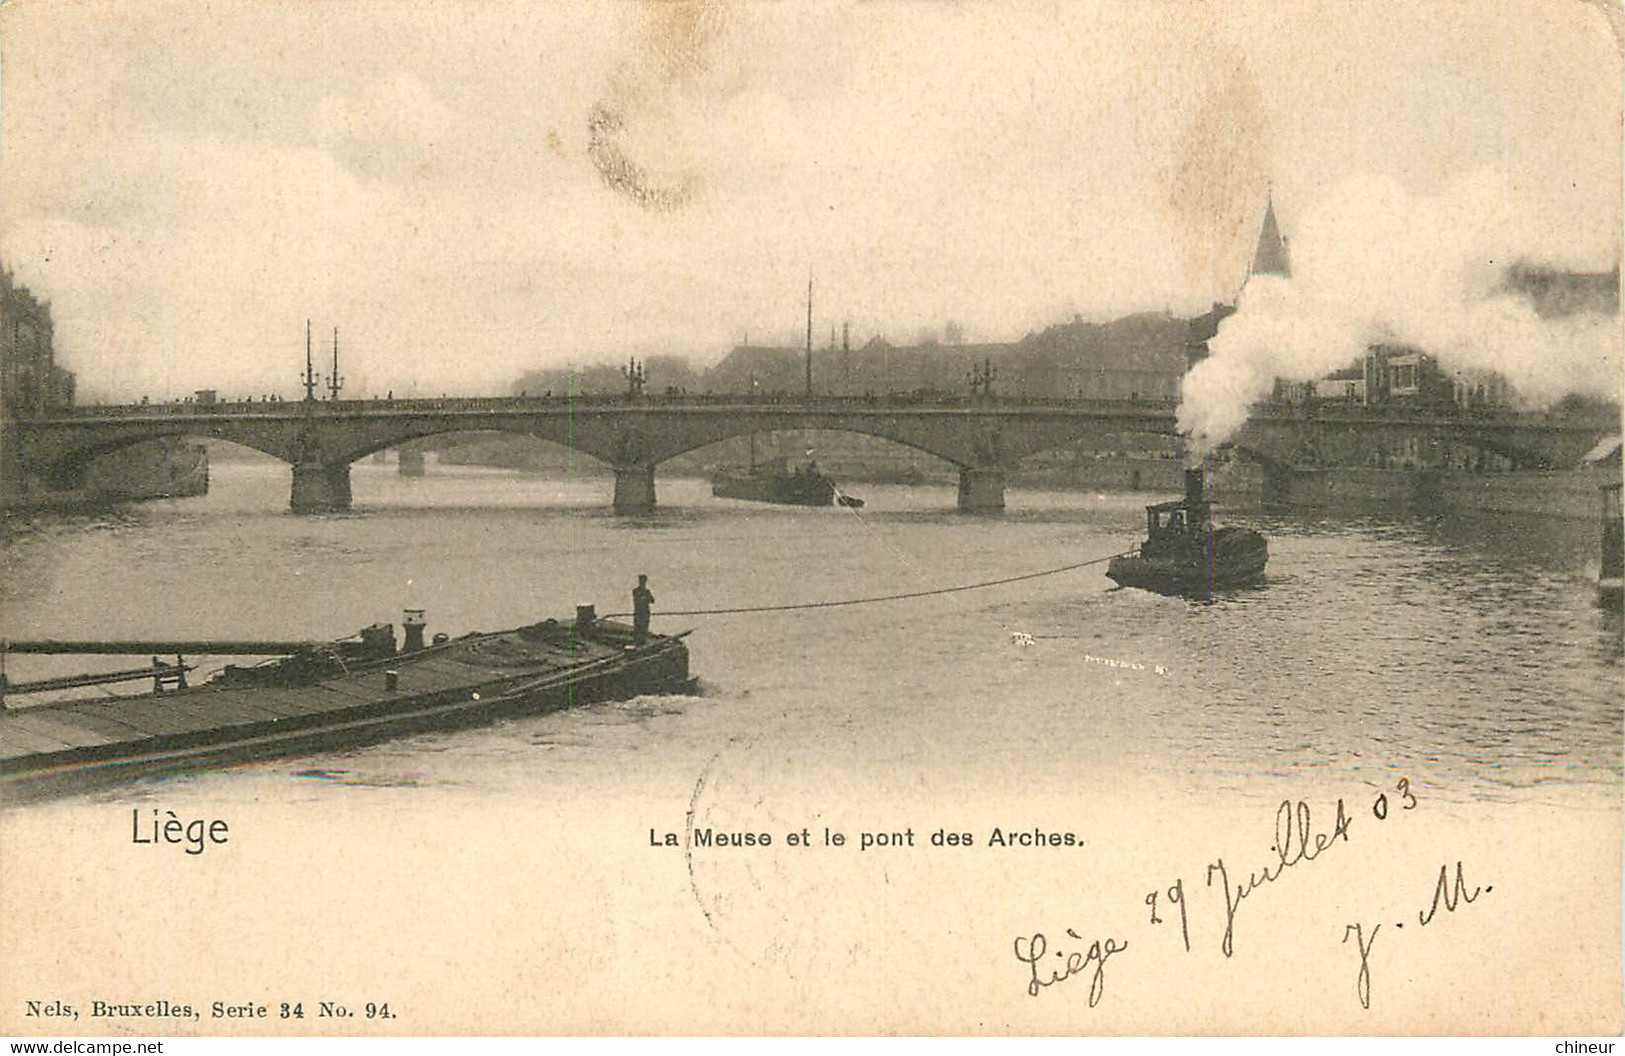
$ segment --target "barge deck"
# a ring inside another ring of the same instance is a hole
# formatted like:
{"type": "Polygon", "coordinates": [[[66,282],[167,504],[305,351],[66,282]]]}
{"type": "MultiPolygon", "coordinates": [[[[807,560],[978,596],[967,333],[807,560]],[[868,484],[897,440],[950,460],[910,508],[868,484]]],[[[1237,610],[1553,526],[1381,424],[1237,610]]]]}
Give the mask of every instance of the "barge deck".
{"type": "MultiPolygon", "coordinates": [[[[692,691],[684,635],[637,638],[631,625],[590,619],[569,624],[551,620],[505,632],[474,634],[397,654],[387,625],[387,647],[360,658],[333,647],[304,651],[267,665],[227,668],[210,682],[146,695],[70,700],[20,707],[13,698],[0,712],[0,791],[83,778],[118,778],[355,746],[406,734],[488,723],[504,717],[545,712],[593,701],[692,691]]],[[[179,661],[154,666],[155,689],[175,685],[179,661]]]]}

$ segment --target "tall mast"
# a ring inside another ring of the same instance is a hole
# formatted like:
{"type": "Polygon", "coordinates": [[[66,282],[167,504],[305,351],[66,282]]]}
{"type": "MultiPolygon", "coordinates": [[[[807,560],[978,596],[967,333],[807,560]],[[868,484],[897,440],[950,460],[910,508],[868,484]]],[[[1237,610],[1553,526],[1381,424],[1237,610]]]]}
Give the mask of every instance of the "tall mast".
{"type": "Polygon", "coordinates": [[[813,393],[812,344],[812,310],[813,278],[809,272],[809,280],[807,302],[807,319],[805,365],[805,395],[807,400],[811,401],[813,393]]]}

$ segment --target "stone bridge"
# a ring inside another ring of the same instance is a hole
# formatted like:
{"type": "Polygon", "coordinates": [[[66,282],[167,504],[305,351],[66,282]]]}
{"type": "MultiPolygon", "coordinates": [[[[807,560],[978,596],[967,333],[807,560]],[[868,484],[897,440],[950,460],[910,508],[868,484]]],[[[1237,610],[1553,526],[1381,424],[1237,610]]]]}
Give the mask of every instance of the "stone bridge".
{"type": "Polygon", "coordinates": [[[1172,405],[1110,401],[1088,404],[925,403],[859,399],[772,402],[722,398],[635,398],[583,397],[258,403],[214,405],[176,404],[87,408],[68,416],[16,422],[19,468],[55,490],[76,487],[92,459],[117,448],[165,437],[212,438],[242,444],[292,465],[291,508],[302,513],[344,509],[350,505],[349,465],[370,453],[439,434],[489,431],[526,435],[560,444],[612,465],[615,474],[614,507],[619,512],[646,511],[655,505],[655,468],[664,461],[715,442],[759,432],[804,429],[854,432],[887,439],[944,459],[960,468],[959,507],[968,511],[1003,508],[1005,473],[1027,455],[1095,436],[1126,431],[1174,434],[1172,405]]]}
{"type": "MultiPolygon", "coordinates": [[[[475,399],[314,401],[85,407],[63,416],[13,421],[10,454],[19,470],[53,489],[74,488],[94,458],[115,448],[166,437],[223,439],[269,454],[292,466],[291,508],[301,513],[344,509],[350,505],[349,464],[374,452],[439,434],[490,431],[518,434],[552,441],[601,460],[615,469],[614,506],[618,512],[644,512],[655,505],[655,468],[670,458],[728,438],[768,431],[803,429],[855,432],[890,440],[943,459],[959,468],[958,506],[971,512],[1003,508],[1005,474],[1028,455],[1089,439],[1131,432],[1175,435],[1175,409],[1171,404],[1134,401],[913,400],[905,397],[753,400],[742,397],[579,396],[475,399]]],[[[1533,415],[1422,415],[1366,410],[1259,408],[1235,440],[1239,450],[1277,472],[1305,463],[1372,464],[1363,451],[1414,437],[1419,445],[1454,441],[1501,453],[1520,466],[1570,466],[1618,423],[1533,415]]]]}

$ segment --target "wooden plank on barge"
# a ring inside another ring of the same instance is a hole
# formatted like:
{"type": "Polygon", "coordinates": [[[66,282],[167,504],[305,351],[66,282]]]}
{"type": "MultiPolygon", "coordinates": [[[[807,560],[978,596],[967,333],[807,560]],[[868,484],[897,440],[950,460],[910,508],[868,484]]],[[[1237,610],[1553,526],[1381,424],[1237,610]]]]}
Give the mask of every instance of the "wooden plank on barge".
{"type": "Polygon", "coordinates": [[[31,715],[27,720],[37,732],[60,736],[66,733],[74,737],[74,748],[91,748],[121,743],[129,740],[129,735],[122,731],[109,731],[77,713],[53,710],[49,715],[31,715]]]}
{"type": "Polygon", "coordinates": [[[219,700],[205,700],[216,694],[202,694],[183,697],[156,697],[130,716],[131,720],[161,736],[175,736],[231,726],[244,726],[276,720],[275,714],[261,710],[248,710],[240,704],[227,708],[219,707],[219,700]]]}
{"type": "MultiPolygon", "coordinates": [[[[338,717],[343,713],[355,710],[366,712],[370,716],[388,715],[397,710],[410,710],[427,698],[428,694],[399,692],[391,694],[381,694],[382,700],[376,700],[339,691],[327,682],[310,688],[314,697],[325,705],[312,711],[313,715],[328,714],[338,717]]],[[[337,721],[348,721],[352,716],[337,721]]]]}
{"type": "Polygon", "coordinates": [[[189,695],[171,694],[131,698],[115,703],[97,702],[84,709],[84,713],[92,715],[105,722],[116,722],[135,731],[128,739],[135,740],[195,733],[205,729],[268,720],[270,715],[250,715],[225,713],[217,709],[199,707],[187,702],[198,698],[189,695]]]}
{"type": "Polygon", "coordinates": [[[131,731],[127,736],[131,739],[144,739],[162,734],[166,731],[148,712],[146,703],[153,698],[147,696],[122,698],[118,701],[77,703],[72,705],[64,704],[59,707],[80,710],[81,714],[120,724],[131,731]]]}
{"type": "Polygon", "coordinates": [[[67,747],[54,738],[42,736],[22,728],[9,720],[13,717],[9,713],[0,724],[0,757],[9,759],[67,751],[67,747]]]}
{"type": "Polygon", "coordinates": [[[439,692],[465,686],[471,690],[493,680],[488,669],[475,670],[451,660],[434,659],[402,667],[399,672],[400,679],[399,690],[402,695],[439,692]]]}
{"type": "Polygon", "coordinates": [[[58,750],[97,747],[110,743],[109,739],[100,735],[89,729],[43,715],[20,712],[11,716],[14,727],[43,738],[58,741],[58,750]]]}
{"type": "Polygon", "coordinates": [[[279,711],[265,705],[258,690],[248,687],[230,687],[166,698],[158,698],[181,704],[206,716],[214,716],[230,726],[256,722],[274,721],[283,717],[279,711]]]}
{"type": "Polygon", "coordinates": [[[539,668],[566,668],[572,664],[582,663],[583,659],[561,650],[534,650],[527,653],[488,660],[482,656],[449,656],[445,659],[471,671],[481,671],[497,676],[514,671],[532,671],[539,668]]]}
{"type": "MultiPolygon", "coordinates": [[[[347,678],[326,680],[310,688],[328,691],[348,702],[348,706],[359,706],[408,699],[415,694],[398,689],[391,692],[386,686],[382,671],[361,676],[351,676],[347,678]]],[[[329,702],[329,707],[335,706],[329,702]]]]}
{"type": "Polygon", "coordinates": [[[195,702],[199,708],[213,708],[220,699],[227,699],[232,713],[242,712],[242,704],[263,713],[266,722],[298,717],[310,713],[310,690],[265,686],[233,686],[212,694],[200,695],[195,702]]]}
{"type": "Polygon", "coordinates": [[[143,727],[156,729],[160,736],[194,733],[213,728],[223,728],[275,721],[279,716],[272,712],[250,706],[245,701],[212,699],[225,696],[224,694],[205,693],[201,694],[171,695],[149,698],[129,717],[143,727]]]}
{"type": "Polygon", "coordinates": [[[382,671],[328,680],[320,683],[321,688],[353,698],[359,702],[377,704],[406,700],[419,695],[440,693],[461,688],[486,693],[482,688],[537,677],[548,672],[546,668],[491,669],[483,667],[473,667],[447,660],[400,670],[398,688],[392,691],[387,689],[382,671]]]}
{"type": "Polygon", "coordinates": [[[319,715],[323,712],[331,712],[356,705],[354,700],[338,699],[322,691],[316,683],[311,686],[285,687],[281,689],[252,689],[252,699],[257,706],[286,718],[303,718],[308,715],[319,715]]]}
{"type": "Polygon", "coordinates": [[[90,715],[107,722],[115,722],[131,731],[126,738],[132,740],[143,740],[170,732],[160,715],[152,712],[148,703],[150,697],[132,697],[114,704],[94,703],[85,708],[84,714],[90,715]]]}
{"type": "Polygon", "coordinates": [[[145,741],[153,735],[147,730],[119,721],[116,717],[120,704],[103,705],[99,702],[79,702],[61,705],[61,710],[74,714],[77,721],[114,739],[120,743],[145,741]]]}

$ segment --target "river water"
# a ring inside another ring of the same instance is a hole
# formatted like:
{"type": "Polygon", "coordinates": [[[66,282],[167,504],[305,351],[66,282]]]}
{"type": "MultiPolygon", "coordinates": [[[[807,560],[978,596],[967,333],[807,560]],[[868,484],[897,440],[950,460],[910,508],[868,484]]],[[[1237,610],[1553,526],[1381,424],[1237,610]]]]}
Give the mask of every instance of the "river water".
{"type": "MultiPolygon", "coordinates": [[[[859,780],[882,795],[893,781],[919,795],[969,784],[1110,782],[1128,773],[1201,789],[1240,789],[1311,772],[1378,786],[1406,774],[1451,797],[1490,799],[1617,787],[1621,774],[1622,626],[1595,604],[1596,530],[1592,523],[1524,519],[1417,521],[1226,514],[1267,534],[1272,552],[1266,584],[1204,604],[1113,588],[1102,565],[1001,587],[908,601],[788,613],[661,619],[661,611],[846,599],[994,579],[1116,553],[1142,535],[1144,496],[1011,490],[1003,517],[958,515],[951,488],[853,484],[868,504],[862,511],[781,508],[714,499],[703,480],[659,479],[660,510],[645,519],[612,516],[607,478],[551,479],[494,470],[438,466],[417,480],[370,461],[353,467],[354,511],[306,518],[287,513],[287,468],[263,462],[217,462],[210,495],[88,515],[43,514],[9,521],[0,540],[0,633],[10,637],[334,637],[422,606],[434,631],[494,630],[571,612],[578,601],[622,611],[638,572],[650,574],[659,631],[687,629],[701,696],[605,704],[501,725],[98,792],[102,799],[294,800],[549,794],[642,781],[658,787],[687,785],[727,745],[805,786],[859,780]]],[[[45,658],[12,657],[12,679],[55,670],[45,658]]]]}
{"type": "MultiPolygon", "coordinates": [[[[198,1018],[157,1028],[182,1033],[968,1032],[1069,1033],[1514,1033],[1552,1022],[1587,1035],[1618,1032],[1621,626],[1594,604],[1595,524],[1552,521],[1383,522],[1224,514],[1270,537],[1268,582],[1206,605],[1111,587],[1100,565],[983,590],[803,612],[683,618],[660,611],[838,600],[995,579],[1113,554],[1143,533],[1142,496],[1010,490],[1004,517],[958,515],[952,487],[853,485],[864,510],[779,508],[713,499],[704,480],[660,479],[660,510],[646,519],[609,513],[610,482],[436,466],[421,480],[372,462],[354,466],[355,511],[321,518],[287,514],[288,471],[277,464],[217,462],[211,495],[96,515],[15,518],[4,528],[0,633],[12,636],[330,637],[423,606],[435,631],[495,630],[570,612],[578,601],[622,611],[639,572],[650,575],[659,630],[687,629],[701,694],[607,703],[473,729],[20,802],[0,811],[2,1013],[30,999],[213,1002],[304,1003],[307,1020],[198,1018]],[[1045,932],[1059,951],[1108,937],[1129,945],[1111,961],[1098,1008],[1084,980],[1034,996],[1016,938],[1045,932]],[[229,840],[199,855],[141,836],[169,816],[229,824],[229,840]],[[1450,866],[1483,892],[1426,928],[1411,925],[1450,866]],[[1367,1010],[1349,925],[1381,923],[1367,1010]],[[396,1020],[321,1019],[316,1002],[390,1002],[396,1020]],[[1281,802],[1306,842],[1311,830],[1330,846],[1286,869],[1281,802]],[[1286,873],[1247,899],[1226,935],[1229,876],[1286,873]],[[750,847],[709,837],[761,833],[750,847]]],[[[94,1034],[154,1027],[94,1016],[73,1027],[94,1034]]],[[[59,658],[15,656],[11,677],[53,669],[59,658]]]]}

